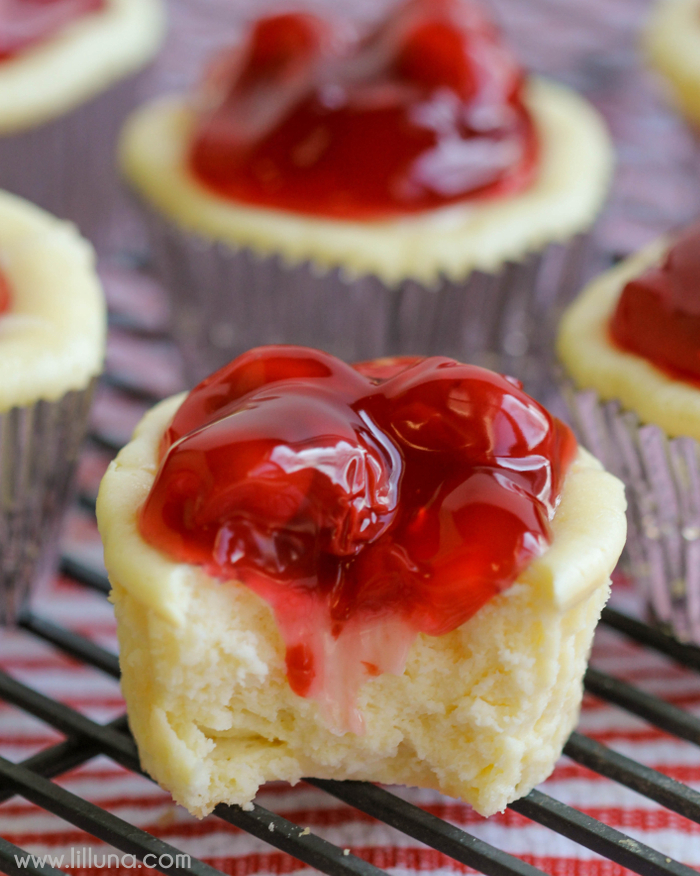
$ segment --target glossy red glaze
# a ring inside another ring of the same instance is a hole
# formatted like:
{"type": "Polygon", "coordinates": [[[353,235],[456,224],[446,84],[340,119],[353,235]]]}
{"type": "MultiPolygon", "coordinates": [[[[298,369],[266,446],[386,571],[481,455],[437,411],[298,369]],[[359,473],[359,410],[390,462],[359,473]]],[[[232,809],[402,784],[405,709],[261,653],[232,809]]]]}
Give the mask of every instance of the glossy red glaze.
{"type": "Polygon", "coordinates": [[[253,349],[204,381],[189,394],[163,436],[159,472],[139,518],[142,537],[175,560],[202,565],[216,578],[241,580],[271,603],[287,647],[287,673],[292,690],[301,695],[338,697],[328,685],[347,684],[356,689],[363,680],[385,671],[402,671],[408,647],[418,631],[439,636],[461,625],[492,597],[506,588],[550,540],[550,520],[577,443],[569,429],[523,392],[517,381],[445,358],[386,360],[352,367],[327,354],[305,348],[279,346],[253,349]]]}
{"type": "Polygon", "coordinates": [[[27,48],[46,40],[75,20],[89,13],[97,11],[104,7],[106,0],[4,0],[0,6],[0,61],[15,57],[27,48]]]}
{"type": "Polygon", "coordinates": [[[281,15],[257,21],[245,46],[221,59],[211,75],[191,148],[190,161],[194,174],[214,191],[232,200],[307,214],[346,219],[373,219],[437,208],[469,198],[487,198],[517,192],[530,184],[536,171],[538,145],[532,122],[523,102],[523,74],[493,26],[471,0],[409,0],[398,7],[365,38],[352,40],[339,27],[302,13],[281,15]]]}
{"type": "Polygon", "coordinates": [[[649,269],[624,287],[611,321],[610,328],[612,339],[624,349],[642,356],[675,377],[700,382],[700,222],[682,233],[671,247],[660,264],[649,269]]]}
{"type": "Polygon", "coordinates": [[[10,310],[12,301],[11,298],[11,290],[10,285],[5,275],[0,272],[0,316],[10,310]]]}

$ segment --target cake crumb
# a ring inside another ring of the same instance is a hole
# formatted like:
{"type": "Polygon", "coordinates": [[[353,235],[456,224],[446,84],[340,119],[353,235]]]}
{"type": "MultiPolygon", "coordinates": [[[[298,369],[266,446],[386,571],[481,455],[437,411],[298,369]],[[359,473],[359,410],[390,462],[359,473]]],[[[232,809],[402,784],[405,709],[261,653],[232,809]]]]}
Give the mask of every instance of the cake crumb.
{"type": "Polygon", "coordinates": [[[305,836],[310,834],[310,828],[308,827],[306,827],[301,831],[300,836],[305,836]]]}
{"type": "Polygon", "coordinates": [[[274,832],[275,828],[275,826],[273,822],[270,822],[268,825],[268,829],[270,833],[274,832]]]}
{"type": "Polygon", "coordinates": [[[346,856],[350,854],[350,849],[348,848],[344,848],[343,851],[343,855],[346,856]]]}

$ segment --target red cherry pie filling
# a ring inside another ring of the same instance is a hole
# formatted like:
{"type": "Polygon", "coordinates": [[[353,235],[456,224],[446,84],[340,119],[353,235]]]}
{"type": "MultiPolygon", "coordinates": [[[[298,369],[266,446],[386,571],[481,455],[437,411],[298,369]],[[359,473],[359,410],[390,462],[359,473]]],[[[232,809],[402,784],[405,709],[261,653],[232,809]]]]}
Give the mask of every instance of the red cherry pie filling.
{"type": "Polygon", "coordinates": [[[321,20],[313,15],[292,13],[259,19],[243,47],[222,57],[210,74],[189,157],[191,170],[200,181],[220,195],[247,204],[347,220],[371,220],[434,209],[467,200],[498,197],[518,192],[530,185],[537,171],[539,148],[534,126],[523,99],[524,75],[495,28],[472,0],[409,0],[396,7],[369,34],[353,39],[340,23],[321,20]]]}
{"type": "Polygon", "coordinates": [[[143,538],[175,561],[200,565],[216,579],[241,581],[270,604],[286,646],[287,680],[297,695],[319,699],[336,726],[361,732],[362,720],[354,705],[357,691],[367,679],[385,672],[402,673],[409,647],[418,633],[440,636],[459,627],[493,597],[508,588],[528,564],[545,550],[551,539],[550,524],[577,444],[570,430],[524,393],[518,382],[486,370],[444,358],[381,360],[352,367],[324,353],[301,347],[272,346],[251,350],[202,382],[186,398],[162,437],[159,469],[138,521],[143,538]]]}

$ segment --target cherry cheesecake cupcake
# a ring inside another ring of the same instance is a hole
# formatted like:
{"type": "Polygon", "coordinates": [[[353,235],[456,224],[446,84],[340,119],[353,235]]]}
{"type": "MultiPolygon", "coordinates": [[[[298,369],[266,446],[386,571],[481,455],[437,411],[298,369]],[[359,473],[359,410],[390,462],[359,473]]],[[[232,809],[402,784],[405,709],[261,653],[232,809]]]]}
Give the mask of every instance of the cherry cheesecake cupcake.
{"type": "Polygon", "coordinates": [[[594,280],[565,314],[558,340],[558,352],[570,382],[567,391],[582,441],[627,484],[629,502],[627,555],[631,572],[644,591],[653,616],[665,629],[685,641],[700,641],[700,223],[654,244],[594,280]]]}
{"type": "Polygon", "coordinates": [[[0,7],[0,186],[30,200],[62,218],[70,220],[103,251],[111,251],[132,241],[134,217],[129,225],[128,202],[121,196],[114,154],[117,133],[127,113],[139,99],[138,79],[133,76],[154,56],[164,30],[163,0],[6,0],[0,7]]]}
{"type": "Polygon", "coordinates": [[[31,586],[52,568],[61,518],[68,499],[77,453],[84,433],[95,378],[102,369],[106,324],[103,294],[94,269],[94,250],[79,236],[73,226],[8,193],[0,192],[0,623],[14,621],[28,598],[31,586]]]}
{"type": "Polygon", "coordinates": [[[644,49],[650,64],[663,78],[672,101],[694,126],[700,126],[700,0],[657,0],[644,33],[644,49]]]}
{"type": "Polygon", "coordinates": [[[148,413],[106,474],[98,497],[98,519],[118,622],[122,687],[143,767],[184,806],[201,818],[221,802],[248,806],[262,783],[275,779],[295,783],[305,776],[378,781],[433,788],[467,801],[485,816],[500,810],[547,777],[577,719],[585,667],[594,629],[626,534],[623,486],[577,445],[571,430],[524,393],[518,381],[443,357],[386,359],[350,366],[327,354],[303,347],[274,346],[253,349],[203,381],[192,392],[171,398],[148,413]]]}
{"type": "Polygon", "coordinates": [[[397,6],[369,32],[307,14],[278,15],[257,20],[243,42],[214,60],[197,94],[162,98],[141,108],[128,120],[121,142],[121,167],[148,210],[156,266],[173,296],[175,329],[194,377],[199,377],[255,344],[285,341],[319,346],[347,360],[397,353],[444,354],[500,364],[521,375],[532,360],[536,332],[562,286],[569,286],[579,250],[572,242],[590,227],[605,197],[612,164],[610,140],[597,113],[571,89],[524,74],[494,26],[473,0],[409,0],[397,6]]]}

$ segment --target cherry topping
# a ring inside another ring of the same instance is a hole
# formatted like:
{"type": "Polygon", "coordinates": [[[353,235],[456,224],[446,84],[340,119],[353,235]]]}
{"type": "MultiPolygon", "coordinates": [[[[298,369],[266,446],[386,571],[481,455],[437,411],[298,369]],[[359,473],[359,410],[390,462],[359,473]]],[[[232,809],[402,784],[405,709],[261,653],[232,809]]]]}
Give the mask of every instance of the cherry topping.
{"type": "Polygon", "coordinates": [[[25,49],[54,35],[67,25],[86,14],[103,9],[106,0],[3,0],[0,10],[0,61],[14,57],[25,49]]]}
{"type": "Polygon", "coordinates": [[[683,231],[659,263],[625,285],[610,323],[610,330],[613,340],[624,349],[642,356],[677,378],[700,382],[700,222],[683,231]]]}
{"type": "Polygon", "coordinates": [[[394,60],[394,72],[399,78],[432,89],[448,87],[465,99],[471,97],[477,89],[476,72],[472,70],[465,47],[464,36],[446,21],[427,21],[420,23],[405,35],[394,60]]]}
{"type": "Polygon", "coordinates": [[[398,6],[365,38],[350,40],[345,29],[307,14],[287,14],[261,19],[253,28],[244,46],[220,59],[211,74],[190,151],[190,167],[199,180],[224,197],[257,205],[341,219],[369,219],[433,209],[466,199],[499,196],[520,191],[531,182],[536,171],[538,145],[532,121],[523,103],[523,74],[492,25],[471,0],[409,0],[398,6]]]}
{"type": "Polygon", "coordinates": [[[12,301],[10,285],[5,275],[0,271],[0,315],[9,311],[10,310],[12,301]]]}
{"type": "Polygon", "coordinates": [[[570,430],[524,393],[517,381],[445,358],[384,360],[352,367],[329,355],[305,348],[278,346],[253,349],[204,381],[189,394],[163,436],[159,471],[139,518],[143,538],[177,561],[201,564],[215,578],[241,580],[270,603],[285,642],[288,680],[295,693],[321,700],[339,727],[362,728],[354,703],[355,692],[364,681],[386,671],[401,673],[409,646],[418,632],[441,636],[462,624],[493,596],[510,586],[530,560],[541,553],[550,540],[550,521],[576,444],[570,430]]]}

